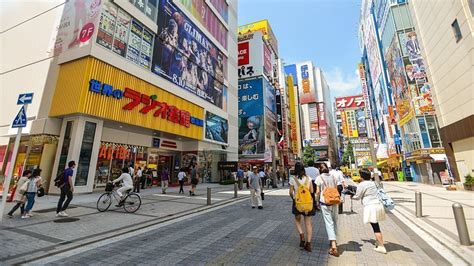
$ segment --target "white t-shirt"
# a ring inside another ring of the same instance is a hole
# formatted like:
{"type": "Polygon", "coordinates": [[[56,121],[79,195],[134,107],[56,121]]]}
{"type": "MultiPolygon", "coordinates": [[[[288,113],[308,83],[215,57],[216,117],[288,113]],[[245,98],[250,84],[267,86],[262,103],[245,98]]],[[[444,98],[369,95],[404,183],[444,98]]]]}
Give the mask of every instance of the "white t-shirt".
{"type": "Polygon", "coordinates": [[[262,171],[260,171],[258,175],[260,178],[261,178],[265,177],[265,173],[262,171]]]}
{"type": "Polygon", "coordinates": [[[181,181],[186,177],[186,175],[184,171],[180,171],[178,174],[178,180],[181,181]]]}
{"type": "Polygon", "coordinates": [[[342,171],[339,171],[334,169],[330,171],[329,174],[335,177],[336,181],[337,181],[337,185],[343,185],[344,177],[342,171]]]}
{"type": "Polygon", "coordinates": [[[311,178],[311,179],[314,183],[316,179],[320,174],[320,173],[318,169],[314,167],[306,167],[305,170],[306,175],[311,178]]]}
{"type": "Polygon", "coordinates": [[[131,175],[127,173],[122,173],[120,177],[114,180],[113,183],[118,183],[116,182],[122,181],[124,187],[133,187],[133,181],[131,175]]]}
{"type": "Polygon", "coordinates": [[[137,177],[142,177],[142,171],[143,170],[139,169],[137,171],[137,177]]]}
{"type": "Polygon", "coordinates": [[[323,194],[324,190],[327,187],[325,186],[336,188],[337,186],[337,182],[335,178],[335,177],[330,174],[321,174],[316,180],[316,184],[320,189],[320,202],[324,203],[325,201],[323,194]]]}
{"type": "MultiPolygon", "coordinates": [[[[307,182],[308,189],[310,190],[312,186],[312,180],[306,175],[301,178],[303,179],[298,179],[298,181],[300,184],[301,185],[306,183],[307,182]]],[[[294,192],[295,194],[297,189],[297,185],[295,179],[296,178],[298,177],[291,175],[289,181],[289,185],[294,187],[294,192]]]]}
{"type": "Polygon", "coordinates": [[[132,177],[134,174],[134,168],[133,167],[129,167],[129,173],[132,177]]]}

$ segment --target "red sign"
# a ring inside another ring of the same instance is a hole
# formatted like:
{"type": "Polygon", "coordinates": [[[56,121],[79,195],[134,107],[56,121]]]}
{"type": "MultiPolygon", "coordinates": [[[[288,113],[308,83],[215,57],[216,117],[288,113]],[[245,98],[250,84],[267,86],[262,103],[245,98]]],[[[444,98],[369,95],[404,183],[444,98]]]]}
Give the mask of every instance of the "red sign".
{"type": "Polygon", "coordinates": [[[239,50],[238,59],[238,66],[245,65],[249,64],[249,42],[244,42],[242,43],[238,43],[238,52],[239,50]]]}
{"type": "Polygon", "coordinates": [[[271,75],[272,66],[271,57],[271,53],[267,46],[267,45],[264,44],[263,48],[264,62],[264,70],[266,74],[271,75]]]}
{"type": "Polygon", "coordinates": [[[358,95],[354,96],[340,97],[336,98],[336,107],[337,109],[341,109],[358,108],[365,107],[365,100],[363,96],[364,95],[358,95]]]}
{"type": "Polygon", "coordinates": [[[129,152],[124,146],[120,146],[116,147],[111,146],[107,147],[106,145],[101,145],[98,157],[100,159],[114,160],[115,159],[123,160],[128,158],[130,153],[129,152]]]}

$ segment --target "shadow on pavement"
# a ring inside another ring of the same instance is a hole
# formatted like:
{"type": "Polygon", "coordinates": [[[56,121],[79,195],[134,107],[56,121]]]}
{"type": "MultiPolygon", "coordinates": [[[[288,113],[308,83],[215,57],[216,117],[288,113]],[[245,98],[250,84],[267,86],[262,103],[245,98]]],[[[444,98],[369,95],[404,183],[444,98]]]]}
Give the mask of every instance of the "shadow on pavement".
{"type": "Polygon", "coordinates": [[[345,251],[362,252],[362,250],[361,248],[363,245],[355,241],[350,241],[344,244],[338,245],[338,250],[341,256],[345,251]]]}
{"type": "MultiPolygon", "coordinates": [[[[395,243],[389,242],[385,242],[385,245],[384,245],[387,251],[387,252],[394,251],[399,251],[409,252],[413,252],[413,250],[404,246],[395,243]]],[[[365,239],[361,240],[365,243],[371,243],[375,248],[376,244],[376,241],[373,239],[367,240],[365,239]]]]}

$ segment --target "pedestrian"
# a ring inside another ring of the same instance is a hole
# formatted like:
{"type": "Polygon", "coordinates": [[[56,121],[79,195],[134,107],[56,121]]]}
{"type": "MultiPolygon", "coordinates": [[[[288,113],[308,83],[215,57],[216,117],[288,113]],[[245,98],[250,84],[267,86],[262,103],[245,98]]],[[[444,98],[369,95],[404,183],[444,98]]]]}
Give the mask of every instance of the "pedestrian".
{"type": "Polygon", "coordinates": [[[161,182],[162,194],[166,194],[166,191],[168,187],[169,183],[169,174],[167,166],[166,168],[165,166],[161,174],[161,182]]]}
{"type": "Polygon", "coordinates": [[[32,174],[29,178],[28,182],[27,183],[27,189],[25,194],[27,201],[26,206],[24,210],[25,212],[22,218],[29,218],[33,216],[31,212],[35,202],[35,198],[37,194],[38,190],[41,186],[41,179],[42,179],[40,175],[42,170],[38,168],[34,169],[32,174]]]}
{"type": "Polygon", "coordinates": [[[184,194],[184,190],[183,185],[184,187],[185,179],[186,175],[185,170],[184,168],[181,168],[178,174],[178,180],[180,187],[179,194],[184,194]]]}
{"type": "Polygon", "coordinates": [[[25,170],[22,177],[20,177],[16,184],[16,192],[14,196],[13,201],[16,203],[7,215],[8,215],[9,218],[13,218],[13,215],[15,211],[19,208],[20,208],[21,212],[21,216],[22,218],[25,214],[25,206],[26,198],[25,194],[27,189],[26,185],[31,175],[31,171],[27,170],[25,170]]]}
{"type": "Polygon", "coordinates": [[[153,183],[153,170],[150,168],[149,167],[146,173],[146,184],[147,188],[151,188],[153,183]]]}
{"type": "Polygon", "coordinates": [[[135,175],[135,172],[134,165],[132,162],[129,167],[129,172],[128,172],[132,178],[133,179],[135,175]]]}
{"type": "Polygon", "coordinates": [[[281,183],[282,179],[281,178],[281,174],[280,169],[281,168],[277,167],[276,174],[277,182],[278,184],[281,183]]]}
{"type": "Polygon", "coordinates": [[[317,178],[320,174],[320,172],[318,168],[314,167],[314,162],[313,160],[309,160],[307,163],[307,167],[305,169],[306,175],[311,178],[312,181],[313,191],[312,195],[315,202],[316,202],[315,194],[316,190],[316,182],[315,182],[317,178]]]}
{"type": "Polygon", "coordinates": [[[329,174],[329,170],[325,164],[322,164],[320,170],[321,174],[316,180],[317,190],[316,194],[316,198],[319,199],[319,203],[323,216],[328,237],[330,244],[329,254],[338,257],[339,255],[337,248],[336,237],[337,227],[338,205],[340,201],[340,197],[337,191],[337,182],[334,177],[329,174]]]}
{"type": "Polygon", "coordinates": [[[63,175],[63,179],[61,180],[61,184],[59,185],[61,192],[56,211],[56,217],[67,217],[69,216],[65,211],[68,207],[73,198],[74,187],[72,178],[74,173],[74,169],[76,165],[75,161],[70,161],[68,164],[68,168],[64,171],[63,175]]]}
{"type": "Polygon", "coordinates": [[[255,208],[256,203],[258,207],[258,209],[263,209],[261,194],[262,190],[262,180],[259,175],[257,166],[253,166],[253,172],[250,173],[248,179],[249,188],[251,193],[251,204],[252,208],[255,208]]]}
{"type": "Polygon", "coordinates": [[[311,242],[313,229],[312,226],[312,218],[315,214],[316,210],[313,203],[314,201],[312,197],[304,199],[305,193],[313,194],[313,182],[310,177],[305,174],[305,170],[303,164],[298,161],[295,165],[295,169],[294,176],[291,176],[289,182],[290,189],[289,192],[291,198],[293,202],[292,207],[292,213],[295,217],[295,224],[300,236],[300,247],[304,248],[306,251],[310,252],[312,251],[311,242]],[[301,207],[296,205],[300,204],[305,200],[311,204],[306,208],[310,208],[310,210],[305,212],[304,211],[300,211],[301,207]],[[304,217],[304,226],[305,230],[303,230],[302,217],[304,217]],[[306,239],[304,233],[306,230],[306,239]]]}
{"type": "Polygon", "coordinates": [[[282,174],[282,187],[286,186],[285,185],[285,183],[287,179],[287,174],[288,170],[286,168],[285,170],[282,174]]]}
{"type": "MultiPolygon", "coordinates": [[[[265,184],[266,180],[266,174],[264,168],[261,168],[259,171],[258,175],[261,180],[262,185],[265,184]]],[[[263,189],[263,186],[262,187],[263,189]]]]}
{"type": "MultiPolygon", "coordinates": [[[[344,190],[346,186],[343,173],[341,173],[343,172],[337,169],[339,168],[335,166],[337,165],[332,165],[332,169],[329,172],[329,174],[336,178],[337,185],[337,189],[340,195],[342,195],[342,191],[344,190]]],[[[345,198],[341,197],[341,202],[338,207],[338,214],[342,214],[343,212],[343,203],[344,199],[345,198]]]]}
{"type": "Polygon", "coordinates": [[[134,178],[134,187],[133,192],[141,193],[140,192],[141,180],[142,176],[142,172],[141,167],[138,167],[136,173],[135,177],[134,178]]]}
{"type": "Polygon", "coordinates": [[[366,224],[370,223],[374,232],[377,243],[374,249],[375,251],[383,254],[387,253],[386,249],[384,245],[383,237],[380,229],[379,222],[385,219],[385,211],[383,205],[377,197],[377,188],[375,182],[371,180],[371,174],[369,170],[364,168],[359,171],[359,173],[362,179],[361,183],[357,187],[356,194],[351,198],[356,200],[360,199],[364,207],[363,218],[363,222],[366,224]]]}
{"type": "Polygon", "coordinates": [[[191,174],[190,172],[191,178],[191,190],[189,192],[190,196],[195,196],[195,192],[197,185],[199,181],[199,176],[196,165],[192,165],[191,168],[191,174]]]}
{"type": "Polygon", "coordinates": [[[247,167],[244,175],[245,177],[246,188],[248,189],[250,188],[249,185],[249,177],[252,172],[251,169],[250,165],[249,167],[247,167]]]}
{"type": "Polygon", "coordinates": [[[241,167],[239,167],[236,175],[237,179],[238,185],[239,190],[242,190],[243,188],[244,171],[243,170],[241,167]]]}
{"type": "Polygon", "coordinates": [[[141,175],[140,181],[141,185],[141,189],[145,189],[147,178],[148,173],[148,169],[149,168],[145,167],[144,168],[141,175]]]}

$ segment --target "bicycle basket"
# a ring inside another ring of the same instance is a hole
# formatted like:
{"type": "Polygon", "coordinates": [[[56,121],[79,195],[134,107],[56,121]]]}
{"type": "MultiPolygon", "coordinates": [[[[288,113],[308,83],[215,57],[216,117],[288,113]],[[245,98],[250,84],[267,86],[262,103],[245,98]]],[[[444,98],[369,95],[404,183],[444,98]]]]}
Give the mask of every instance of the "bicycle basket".
{"type": "Polygon", "coordinates": [[[108,182],[105,187],[105,191],[108,192],[114,191],[113,190],[114,186],[113,183],[109,182],[108,182]]]}

